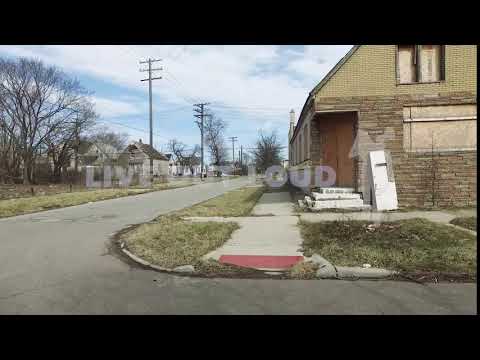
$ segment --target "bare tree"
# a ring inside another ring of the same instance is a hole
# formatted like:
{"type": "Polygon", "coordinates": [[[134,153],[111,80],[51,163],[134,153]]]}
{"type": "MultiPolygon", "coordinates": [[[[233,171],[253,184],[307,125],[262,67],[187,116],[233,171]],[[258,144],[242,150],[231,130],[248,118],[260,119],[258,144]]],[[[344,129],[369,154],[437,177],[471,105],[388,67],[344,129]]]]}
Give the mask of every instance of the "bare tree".
{"type": "Polygon", "coordinates": [[[53,161],[53,178],[56,182],[60,180],[65,181],[65,177],[69,163],[74,156],[75,164],[75,174],[78,174],[78,152],[80,144],[80,136],[94,125],[97,115],[93,109],[93,104],[86,102],[80,105],[75,116],[57,127],[54,132],[50,133],[45,139],[45,144],[47,148],[47,153],[53,161]]]}
{"type": "Polygon", "coordinates": [[[81,104],[87,94],[77,80],[70,78],[56,67],[46,66],[40,61],[21,58],[17,60],[0,60],[0,106],[4,114],[2,120],[2,128],[8,132],[9,136],[16,138],[16,144],[22,160],[23,172],[23,183],[28,184],[33,181],[35,161],[42,146],[45,146],[45,140],[77,115],[81,104]]]}
{"type": "Polygon", "coordinates": [[[212,114],[206,117],[204,124],[205,140],[209,150],[213,165],[220,166],[218,165],[223,165],[227,156],[225,144],[224,133],[227,127],[227,123],[221,118],[212,114]]]}
{"type": "Polygon", "coordinates": [[[124,150],[128,143],[129,139],[129,135],[126,133],[119,133],[112,131],[106,127],[101,127],[93,130],[91,134],[88,139],[92,142],[96,144],[100,147],[105,146],[111,147],[120,152],[124,150]]]}
{"type": "Polygon", "coordinates": [[[192,149],[188,149],[186,145],[176,139],[171,139],[168,143],[167,147],[168,147],[169,151],[173,154],[174,158],[181,166],[185,166],[189,168],[192,175],[194,171],[194,167],[200,164],[200,159],[199,155],[201,150],[199,145],[195,145],[192,149]]]}
{"type": "Polygon", "coordinates": [[[21,164],[17,148],[18,136],[15,130],[15,123],[8,120],[1,108],[0,109],[0,182],[2,183],[13,182],[15,179],[20,177],[20,164],[21,164]]]}
{"type": "Polygon", "coordinates": [[[281,164],[281,152],[282,146],[278,139],[276,131],[274,131],[266,135],[260,130],[259,137],[256,142],[256,145],[252,152],[254,157],[256,166],[259,171],[264,172],[268,167],[281,164]]]}

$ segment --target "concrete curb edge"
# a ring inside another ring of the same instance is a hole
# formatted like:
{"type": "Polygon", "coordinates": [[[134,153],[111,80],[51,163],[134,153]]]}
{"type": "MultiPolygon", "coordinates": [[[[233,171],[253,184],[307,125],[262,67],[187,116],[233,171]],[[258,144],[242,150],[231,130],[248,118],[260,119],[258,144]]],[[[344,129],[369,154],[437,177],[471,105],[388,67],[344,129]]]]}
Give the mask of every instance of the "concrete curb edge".
{"type": "Polygon", "coordinates": [[[197,273],[195,271],[193,272],[177,271],[173,269],[166,268],[153,264],[152,264],[145,260],[137,256],[125,248],[125,243],[121,241],[120,246],[120,250],[128,257],[133,261],[141,265],[152,269],[158,271],[171,273],[176,274],[180,274],[185,275],[189,274],[193,274],[197,273]]]}

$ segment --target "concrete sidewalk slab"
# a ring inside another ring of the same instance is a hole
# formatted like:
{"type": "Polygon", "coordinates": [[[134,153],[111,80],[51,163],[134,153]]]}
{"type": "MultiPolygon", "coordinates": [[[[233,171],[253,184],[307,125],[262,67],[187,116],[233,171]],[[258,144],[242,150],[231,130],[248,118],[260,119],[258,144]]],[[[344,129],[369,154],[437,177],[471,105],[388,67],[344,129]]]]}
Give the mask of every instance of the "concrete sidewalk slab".
{"type": "Polygon", "coordinates": [[[241,228],[233,232],[232,237],[221,247],[205,255],[203,259],[211,259],[218,260],[222,257],[246,258],[257,257],[262,260],[262,264],[248,267],[259,269],[269,268],[270,264],[283,257],[303,258],[301,251],[302,240],[298,226],[298,217],[293,215],[293,206],[290,193],[286,192],[264,193],[252,211],[252,217],[236,217],[224,218],[214,217],[210,218],[192,217],[185,219],[196,222],[214,221],[225,222],[237,222],[241,228]]]}
{"type": "MultiPolygon", "coordinates": [[[[226,222],[230,221],[237,222],[241,228],[233,232],[231,239],[226,242],[223,246],[205,255],[205,259],[211,258],[217,260],[223,255],[252,255],[275,256],[303,256],[300,250],[302,242],[299,229],[297,226],[298,218],[295,216],[277,216],[273,217],[226,218],[220,220],[226,222]]],[[[193,218],[192,221],[214,221],[217,219],[207,218],[193,218]]]]}
{"type": "Polygon", "coordinates": [[[269,215],[280,216],[293,215],[293,205],[291,197],[289,192],[276,192],[274,193],[264,193],[252,211],[252,215],[256,216],[269,215]]]}

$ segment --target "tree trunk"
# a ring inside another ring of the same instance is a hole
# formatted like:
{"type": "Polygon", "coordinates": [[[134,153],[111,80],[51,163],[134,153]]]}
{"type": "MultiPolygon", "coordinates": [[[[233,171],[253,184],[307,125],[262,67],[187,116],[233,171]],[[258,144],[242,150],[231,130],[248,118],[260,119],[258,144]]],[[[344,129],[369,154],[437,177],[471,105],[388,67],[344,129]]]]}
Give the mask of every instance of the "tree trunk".
{"type": "Polygon", "coordinates": [[[30,185],[29,170],[29,164],[28,160],[24,159],[23,168],[23,184],[26,185],[30,185]]]}
{"type": "Polygon", "coordinates": [[[53,177],[53,181],[56,182],[60,182],[61,178],[61,167],[59,162],[54,162],[53,177]]]}

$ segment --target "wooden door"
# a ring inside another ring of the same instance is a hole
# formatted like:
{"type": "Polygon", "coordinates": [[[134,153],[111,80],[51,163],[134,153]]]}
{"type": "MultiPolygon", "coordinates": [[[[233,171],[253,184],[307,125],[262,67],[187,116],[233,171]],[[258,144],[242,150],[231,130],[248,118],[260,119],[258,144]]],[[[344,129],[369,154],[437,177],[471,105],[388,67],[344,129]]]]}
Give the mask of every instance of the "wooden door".
{"type": "Polygon", "coordinates": [[[322,165],[331,167],[335,171],[336,177],[336,186],[338,179],[338,173],[337,140],[337,136],[335,126],[332,121],[328,121],[323,124],[323,128],[322,135],[324,140],[323,144],[322,165]]]}
{"type": "Polygon", "coordinates": [[[352,114],[332,114],[325,118],[320,120],[320,130],[324,138],[322,155],[322,165],[330,166],[336,172],[336,179],[335,186],[342,187],[353,187],[354,183],[353,178],[353,159],[349,156],[353,143],[354,119],[352,114]]]}
{"type": "Polygon", "coordinates": [[[344,187],[354,187],[353,174],[353,158],[350,157],[350,153],[353,145],[353,122],[349,117],[338,122],[336,127],[337,147],[337,186],[344,187]]]}

